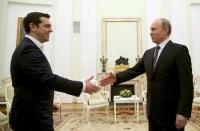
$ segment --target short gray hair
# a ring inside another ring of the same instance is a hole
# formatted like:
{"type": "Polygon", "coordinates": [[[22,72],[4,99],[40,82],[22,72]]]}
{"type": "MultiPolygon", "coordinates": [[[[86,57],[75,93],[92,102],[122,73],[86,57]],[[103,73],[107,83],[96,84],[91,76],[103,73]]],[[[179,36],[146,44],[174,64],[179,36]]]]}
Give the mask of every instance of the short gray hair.
{"type": "Polygon", "coordinates": [[[171,24],[169,20],[165,18],[160,18],[162,26],[163,29],[168,30],[168,35],[172,34],[171,33],[172,27],[171,29],[171,24]]]}

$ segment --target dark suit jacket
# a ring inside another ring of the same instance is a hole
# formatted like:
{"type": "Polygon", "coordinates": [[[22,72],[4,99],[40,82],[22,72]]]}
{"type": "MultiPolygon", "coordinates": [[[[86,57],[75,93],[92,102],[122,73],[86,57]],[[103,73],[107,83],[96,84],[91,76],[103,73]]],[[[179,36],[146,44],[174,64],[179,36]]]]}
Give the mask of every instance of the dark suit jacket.
{"type": "Polygon", "coordinates": [[[188,50],[186,46],[174,43],[170,40],[166,45],[162,51],[155,67],[154,72],[152,67],[153,63],[153,55],[156,47],[150,49],[145,52],[141,60],[133,67],[125,71],[116,74],[117,80],[116,84],[129,80],[145,72],[147,76],[147,111],[148,119],[151,113],[151,118],[161,125],[166,125],[175,123],[176,114],[182,115],[188,118],[191,116],[191,112],[193,96],[193,79],[191,65],[191,61],[188,50]]]}
{"type": "Polygon", "coordinates": [[[65,78],[60,77],[54,74],[53,73],[47,59],[40,49],[28,38],[25,37],[20,44],[16,49],[12,57],[11,64],[11,73],[12,81],[14,89],[14,96],[11,110],[10,115],[10,124],[12,128],[16,131],[53,131],[53,123],[52,112],[53,102],[54,90],[67,93],[75,96],[79,96],[82,90],[83,85],[82,82],[69,80],[65,78]]]}

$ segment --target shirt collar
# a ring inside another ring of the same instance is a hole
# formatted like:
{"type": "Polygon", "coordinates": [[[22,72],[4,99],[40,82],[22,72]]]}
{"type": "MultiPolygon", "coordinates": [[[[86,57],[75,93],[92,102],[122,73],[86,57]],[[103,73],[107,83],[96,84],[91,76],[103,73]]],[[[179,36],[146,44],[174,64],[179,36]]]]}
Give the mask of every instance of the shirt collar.
{"type": "Polygon", "coordinates": [[[44,46],[40,41],[29,35],[25,35],[25,37],[26,37],[33,41],[40,50],[43,51],[44,50],[44,46]]]}
{"type": "Polygon", "coordinates": [[[162,50],[169,41],[169,38],[168,38],[162,42],[158,45],[162,50]]]}

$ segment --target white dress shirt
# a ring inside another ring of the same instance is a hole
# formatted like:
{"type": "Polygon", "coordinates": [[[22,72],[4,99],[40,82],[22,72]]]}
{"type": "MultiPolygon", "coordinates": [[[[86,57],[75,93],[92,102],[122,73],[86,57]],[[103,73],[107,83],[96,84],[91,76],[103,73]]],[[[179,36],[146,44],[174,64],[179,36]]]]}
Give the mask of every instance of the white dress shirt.
{"type": "Polygon", "coordinates": [[[29,35],[25,35],[25,37],[26,37],[33,41],[33,43],[35,43],[38,48],[43,52],[44,50],[44,46],[40,41],[29,35]]]}
{"type": "MultiPolygon", "coordinates": [[[[169,41],[169,38],[168,38],[156,46],[159,46],[160,48],[158,51],[158,55],[156,61],[157,64],[157,61],[162,51],[166,45],[169,41]]],[[[154,53],[155,53],[155,52],[154,51],[154,53]]]]}

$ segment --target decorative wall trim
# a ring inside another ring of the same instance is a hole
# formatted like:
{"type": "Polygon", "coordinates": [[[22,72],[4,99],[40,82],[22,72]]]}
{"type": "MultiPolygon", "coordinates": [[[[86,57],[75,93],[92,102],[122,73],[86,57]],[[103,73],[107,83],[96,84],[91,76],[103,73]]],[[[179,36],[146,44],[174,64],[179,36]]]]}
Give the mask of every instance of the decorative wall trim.
{"type": "Polygon", "coordinates": [[[47,6],[52,5],[55,3],[55,0],[42,0],[38,1],[34,0],[8,0],[8,2],[14,3],[27,4],[41,5],[49,5],[47,6]]]}
{"type": "Polygon", "coordinates": [[[18,17],[17,31],[16,42],[16,48],[18,46],[20,42],[23,38],[25,35],[25,31],[23,25],[23,19],[25,18],[21,17],[18,17]]]}
{"type": "Polygon", "coordinates": [[[188,3],[193,4],[200,4],[200,0],[188,0],[188,3]]]}
{"type": "MultiPolygon", "coordinates": [[[[102,57],[105,56],[103,57],[107,58],[108,51],[107,46],[108,46],[107,39],[108,26],[107,28],[108,23],[120,22],[121,23],[131,22],[136,23],[136,39],[137,37],[136,44],[137,44],[136,47],[137,48],[136,53],[136,57],[138,58],[136,58],[138,61],[140,57],[141,59],[142,53],[142,33],[141,22],[141,18],[135,18],[132,17],[128,18],[103,18],[102,21],[102,30],[101,37],[102,35],[101,51],[102,57]]],[[[123,48],[123,45],[122,46],[123,48]]],[[[107,65],[106,66],[107,68],[107,65]]]]}

